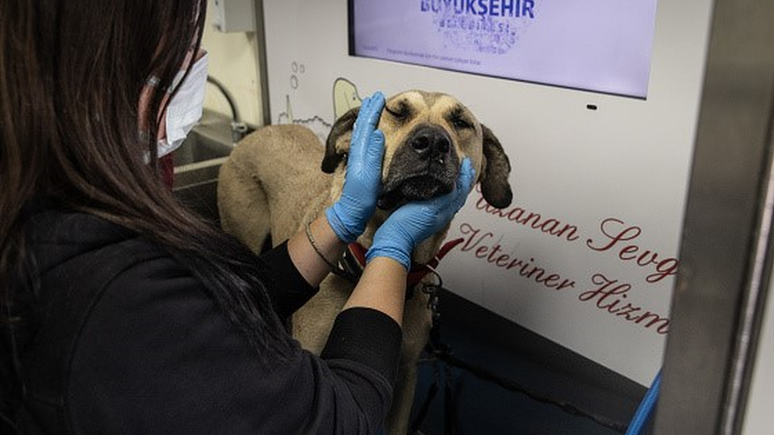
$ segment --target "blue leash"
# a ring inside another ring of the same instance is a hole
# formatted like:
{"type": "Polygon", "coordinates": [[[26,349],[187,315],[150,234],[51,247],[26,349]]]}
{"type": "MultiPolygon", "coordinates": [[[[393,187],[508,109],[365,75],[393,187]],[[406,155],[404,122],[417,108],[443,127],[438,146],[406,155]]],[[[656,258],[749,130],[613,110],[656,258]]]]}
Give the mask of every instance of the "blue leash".
{"type": "Polygon", "coordinates": [[[626,435],[640,435],[648,421],[654,412],[659,393],[661,380],[661,370],[659,370],[650,387],[646,393],[639,406],[625,434],[626,435]]]}

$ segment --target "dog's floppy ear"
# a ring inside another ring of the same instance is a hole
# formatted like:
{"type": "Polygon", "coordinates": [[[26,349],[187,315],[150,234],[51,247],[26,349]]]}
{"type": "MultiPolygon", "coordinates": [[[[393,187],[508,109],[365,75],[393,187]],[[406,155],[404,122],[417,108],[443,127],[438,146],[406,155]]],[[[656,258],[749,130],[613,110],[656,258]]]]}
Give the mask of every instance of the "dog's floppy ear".
{"type": "Polygon", "coordinates": [[[325,155],[322,162],[322,170],[326,173],[333,173],[339,164],[346,156],[346,150],[338,149],[336,145],[340,138],[344,135],[352,132],[360,108],[356,107],[348,111],[336,120],[327,138],[325,155]]]}
{"type": "Polygon", "coordinates": [[[504,151],[502,146],[497,138],[488,127],[482,125],[483,137],[483,146],[484,162],[480,179],[481,188],[484,199],[492,206],[500,209],[510,206],[512,199],[512,191],[508,180],[511,170],[511,166],[508,158],[504,151]]]}

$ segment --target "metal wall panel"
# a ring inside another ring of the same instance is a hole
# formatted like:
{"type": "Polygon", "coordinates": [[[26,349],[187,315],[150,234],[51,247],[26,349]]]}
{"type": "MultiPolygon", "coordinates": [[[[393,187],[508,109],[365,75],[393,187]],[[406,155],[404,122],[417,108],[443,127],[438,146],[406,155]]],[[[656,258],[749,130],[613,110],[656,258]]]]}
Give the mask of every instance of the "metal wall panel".
{"type": "Polygon", "coordinates": [[[681,435],[736,434],[739,430],[760,314],[770,271],[769,233],[771,205],[766,199],[770,179],[774,84],[774,3],[770,0],[716,0],[708,56],[680,257],[681,266],[672,300],[672,326],[666,349],[662,391],[655,424],[655,433],[681,435]]]}

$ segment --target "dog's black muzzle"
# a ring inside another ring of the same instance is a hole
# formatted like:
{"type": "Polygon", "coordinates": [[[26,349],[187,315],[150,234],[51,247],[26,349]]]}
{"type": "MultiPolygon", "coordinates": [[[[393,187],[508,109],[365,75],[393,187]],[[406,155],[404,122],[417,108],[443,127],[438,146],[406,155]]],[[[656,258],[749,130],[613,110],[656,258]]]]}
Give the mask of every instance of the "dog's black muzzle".
{"type": "Polygon", "coordinates": [[[451,192],[454,188],[459,170],[459,159],[452,140],[448,132],[439,126],[423,124],[415,128],[394,155],[378,203],[380,209],[390,210],[412,200],[423,200],[451,192]]]}

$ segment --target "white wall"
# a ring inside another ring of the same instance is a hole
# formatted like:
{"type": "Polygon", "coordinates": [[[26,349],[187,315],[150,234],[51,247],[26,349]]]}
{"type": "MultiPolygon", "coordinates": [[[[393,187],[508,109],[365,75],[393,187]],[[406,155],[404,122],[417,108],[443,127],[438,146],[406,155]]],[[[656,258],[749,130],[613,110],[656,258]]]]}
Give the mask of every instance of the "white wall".
{"type": "MultiPolygon", "coordinates": [[[[224,83],[235,99],[243,121],[258,126],[262,124],[261,94],[257,57],[258,50],[255,33],[222,33],[214,29],[212,23],[214,15],[213,0],[209,0],[208,7],[208,16],[202,43],[204,48],[208,50],[210,58],[209,63],[209,75],[224,83]]],[[[230,108],[222,94],[213,85],[208,85],[205,101],[205,108],[231,116],[230,108]]]]}

